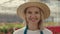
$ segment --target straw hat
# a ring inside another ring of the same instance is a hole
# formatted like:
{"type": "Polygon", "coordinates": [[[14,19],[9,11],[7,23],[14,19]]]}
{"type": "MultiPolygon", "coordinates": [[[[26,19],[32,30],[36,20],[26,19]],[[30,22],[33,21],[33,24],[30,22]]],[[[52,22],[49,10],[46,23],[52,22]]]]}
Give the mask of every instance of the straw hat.
{"type": "Polygon", "coordinates": [[[21,5],[17,8],[17,15],[23,19],[25,19],[24,11],[27,7],[34,6],[41,8],[43,11],[44,19],[48,18],[50,14],[50,10],[48,6],[46,4],[38,2],[28,2],[26,3],[25,3],[21,5]]]}

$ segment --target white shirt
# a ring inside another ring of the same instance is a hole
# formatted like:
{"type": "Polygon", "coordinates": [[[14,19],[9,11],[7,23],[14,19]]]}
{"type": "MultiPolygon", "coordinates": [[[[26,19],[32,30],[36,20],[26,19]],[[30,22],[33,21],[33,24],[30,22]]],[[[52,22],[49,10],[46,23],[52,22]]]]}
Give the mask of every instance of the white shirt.
{"type": "MultiPolygon", "coordinates": [[[[34,30],[36,31],[28,30],[27,29],[27,34],[40,34],[40,30],[34,30]]],[[[25,26],[24,28],[16,30],[13,34],[24,34],[25,26]]],[[[51,31],[45,28],[44,27],[43,34],[53,34],[51,31]]]]}

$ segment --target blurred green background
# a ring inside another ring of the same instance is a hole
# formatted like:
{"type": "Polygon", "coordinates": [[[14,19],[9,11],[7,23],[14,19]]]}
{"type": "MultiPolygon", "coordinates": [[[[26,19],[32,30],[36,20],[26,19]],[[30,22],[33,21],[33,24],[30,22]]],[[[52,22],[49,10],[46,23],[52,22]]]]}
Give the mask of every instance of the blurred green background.
{"type": "MultiPolygon", "coordinates": [[[[18,6],[26,2],[28,2],[29,0],[0,0],[0,34],[13,34],[14,31],[21,28],[24,27],[23,23],[22,22],[24,21],[22,19],[18,17],[16,12],[18,6]]],[[[44,25],[45,27],[57,27],[58,26],[60,27],[60,0],[40,0],[40,2],[46,3],[48,5],[51,11],[50,17],[48,19],[44,20],[44,25]]],[[[59,31],[59,34],[60,34],[60,31],[59,31]]],[[[32,1],[32,0],[31,1],[32,1]]],[[[34,0],[33,0],[34,1],[34,0]]],[[[54,30],[53,30],[54,31],[54,30]]],[[[56,33],[55,34],[56,34],[56,33]]]]}

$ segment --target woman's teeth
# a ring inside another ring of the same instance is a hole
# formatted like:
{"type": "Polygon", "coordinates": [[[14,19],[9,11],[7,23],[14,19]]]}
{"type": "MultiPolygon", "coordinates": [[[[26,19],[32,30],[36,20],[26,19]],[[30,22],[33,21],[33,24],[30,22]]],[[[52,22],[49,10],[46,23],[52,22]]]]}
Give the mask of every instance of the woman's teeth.
{"type": "Polygon", "coordinates": [[[38,20],[38,18],[30,18],[30,20],[38,20]]]}

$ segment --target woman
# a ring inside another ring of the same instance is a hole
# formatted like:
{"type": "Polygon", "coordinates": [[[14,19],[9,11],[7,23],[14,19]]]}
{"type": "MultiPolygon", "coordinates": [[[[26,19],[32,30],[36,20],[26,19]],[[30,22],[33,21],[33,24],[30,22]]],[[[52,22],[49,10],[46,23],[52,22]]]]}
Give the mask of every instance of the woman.
{"type": "Polygon", "coordinates": [[[25,22],[25,27],[21,29],[15,31],[13,34],[52,34],[52,32],[46,28],[43,27],[43,20],[49,17],[50,13],[50,10],[46,4],[38,2],[28,2],[26,3],[25,3],[18,7],[17,12],[18,16],[22,18],[25,22]]]}

